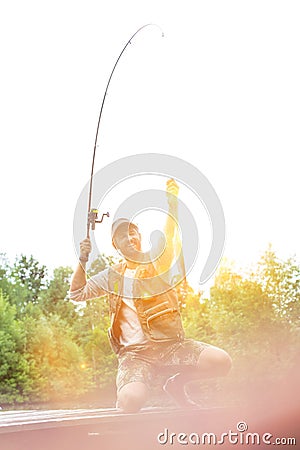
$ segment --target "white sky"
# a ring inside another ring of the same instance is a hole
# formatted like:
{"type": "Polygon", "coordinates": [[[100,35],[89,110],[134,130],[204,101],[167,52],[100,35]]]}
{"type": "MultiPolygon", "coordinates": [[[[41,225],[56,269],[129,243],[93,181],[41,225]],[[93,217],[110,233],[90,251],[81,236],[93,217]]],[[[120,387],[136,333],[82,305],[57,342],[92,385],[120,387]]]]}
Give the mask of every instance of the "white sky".
{"type": "MultiPolygon", "coordinates": [[[[299,225],[299,171],[300,67],[299,58],[300,36],[300,5],[298,1],[155,1],[52,1],[14,0],[0,4],[1,69],[0,76],[1,220],[0,224],[1,248],[12,259],[19,253],[31,254],[50,268],[76,263],[72,232],[74,210],[78,196],[89,177],[93,146],[100,105],[108,77],[116,58],[129,37],[143,24],[153,21],[161,26],[165,34],[164,40],[156,28],[148,28],[138,35],[121,59],[111,84],[104,111],[96,159],[95,171],[123,156],[146,152],[165,153],[183,158],[196,166],[208,178],[220,197],[226,217],[227,233],[225,255],[243,265],[255,261],[271,241],[280,256],[285,257],[300,253],[299,225]]],[[[182,186],[181,193],[201,222],[202,260],[209,248],[208,240],[209,230],[197,199],[192,199],[182,186]]],[[[111,211],[115,211],[123,191],[130,194],[138,188],[136,183],[112,194],[111,211]]],[[[109,236],[109,220],[97,233],[105,251],[109,236]]],[[[161,178],[152,183],[164,190],[164,182],[161,178]]],[[[139,188],[146,186],[149,180],[139,180],[139,188]]],[[[200,261],[194,271],[193,277],[198,277],[200,261]]]]}

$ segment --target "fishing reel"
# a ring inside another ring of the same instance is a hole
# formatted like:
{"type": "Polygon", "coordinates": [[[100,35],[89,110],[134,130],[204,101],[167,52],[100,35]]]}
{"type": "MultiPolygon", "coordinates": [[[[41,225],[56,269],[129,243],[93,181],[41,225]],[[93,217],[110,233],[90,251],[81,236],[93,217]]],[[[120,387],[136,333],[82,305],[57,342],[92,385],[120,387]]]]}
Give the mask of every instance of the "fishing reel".
{"type": "Polygon", "coordinates": [[[92,208],[88,214],[88,229],[91,227],[92,230],[95,230],[95,224],[98,223],[102,223],[104,218],[104,216],[110,217],[109,214],[109,212],[102,214],[101,219],[99,220],[97,220],[99,211],[97,209],[93,208],[92,208]]]}

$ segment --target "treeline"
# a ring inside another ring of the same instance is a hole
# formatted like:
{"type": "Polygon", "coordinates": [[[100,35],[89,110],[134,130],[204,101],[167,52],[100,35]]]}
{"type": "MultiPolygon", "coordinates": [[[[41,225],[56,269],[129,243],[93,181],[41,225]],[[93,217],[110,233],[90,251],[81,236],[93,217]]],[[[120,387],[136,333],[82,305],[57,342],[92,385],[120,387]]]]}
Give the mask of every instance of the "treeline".
{"type": "MultiPolygon", "coordinates": [[[[53,276],[49,280],[46,268],[33,258],[21,255],[12,266],[3,254],[0,263],[0,404],[75,399],[86,393],[114,383],[117,366],[116,358],[110,348],[107,337],[109,322],[107,301],[105,297],[91,301],[84,305],[74,305],[67,298],[72,268],[60,267],[54,270],[53,276]]],[[[202,392],[201,401],[208,402],[221,401],[238,403],[242,391],[261,388],[272,381],[278,379],[292,367],[300,348],[300,267],[294,258],[280,260],[270,246],[252,270],[240,272],[224,261],[218,271],[208,299],[188,286],[184,289],[178,287],[183,320],[187,336],[222,347],[229,352],[233,360],[233,370],[226,379],[207,382],[202,392]]],[[[91,267],[90,275],[113,263],[112,258],[101,254],[91,267]]]]}
{"type": "MultiPolygon", "coordinates": [[[[67,299],[72,270],[69,266],[56,268],[51,279],[47,278],[47,269],[32,257],[22,256],[11,266],[3,254],[0,265],[0,404],[24,402],[35,402],[60,401],[64,399],[75,399],[96,387],[101,387],[108,383],[116,370],[116,360],[110,349],[106,334],[109,323],[107,302],[105,298],[93,300],[84,305],[75,305],[67,299]]],[[[91,272],[102,270],[111,263],[111,259],[102,255],[92,265],[91,272]]]]}
{"type": "Polygon", "coordinates": [[[199,401],[204,400],[209,404],[238,404],[264,395],[269,390],[274,390],[289,378],[292,372],[299,371],[300,341],[300,266],[294,257],[280,261],[270,245],[266,252],[252,269],[237,271],[230,262],[223,261],[214,280],[214,284],[210,290],[210,299],[200,298],[200,306],[196,295],[189,295],[183,316],[186,331],[189,336],[205,341],[225,349],[232,356],[233,368],[226,378],[201,382],[195,391],[199,393],[199,401]]]}

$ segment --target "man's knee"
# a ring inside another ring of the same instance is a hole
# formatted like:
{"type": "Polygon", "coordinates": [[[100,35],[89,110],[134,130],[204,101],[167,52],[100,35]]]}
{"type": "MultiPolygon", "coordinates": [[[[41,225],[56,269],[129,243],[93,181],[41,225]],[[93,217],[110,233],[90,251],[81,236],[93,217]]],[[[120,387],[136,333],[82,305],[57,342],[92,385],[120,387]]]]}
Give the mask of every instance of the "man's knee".
{"type": "Polygon", "coordinates": [[[144,383],[140,382],[132,382],[123,386],[123,387],[119,392],[117,398],[117,407],[121,409],[122,411],[127,413],[131,413],[139,411],[146,401],[148,396],[148,388],[144,383]]]}
{"type": "Polygon", "coordinates": [[[218,361],[218,366],[220,373],[220,375],[224,375],[223,376],[227,375],[230,370],[232,366],[232,360],[228,353],[226,351],[219,349],[220,352],[217,357],[218,361]]]}
{"type": "Polygon", "coordinates": [[[232,365],[232,360],[227,352],[219,348],[211,346],[205,349],[201,354],[199,360],[199,366],[205,370],[212,372],[216,376],[223,376],[227,375],[232,365]]]}

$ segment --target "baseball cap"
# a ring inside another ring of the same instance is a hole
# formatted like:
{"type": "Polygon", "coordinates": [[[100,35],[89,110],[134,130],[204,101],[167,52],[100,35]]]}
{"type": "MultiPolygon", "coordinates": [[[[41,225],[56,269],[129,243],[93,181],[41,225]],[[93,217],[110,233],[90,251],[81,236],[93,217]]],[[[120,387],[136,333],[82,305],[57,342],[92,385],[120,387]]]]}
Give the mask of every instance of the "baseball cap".
{"type": "Polygon", "coordinates": [[[132,227],[139,231],[138,226],[127,219],[125,218],[119,218],[113,222],[111,230],[112,237],[113,239],[118,229],[122,226],[127,226],[128,228],[132,227]]]}

